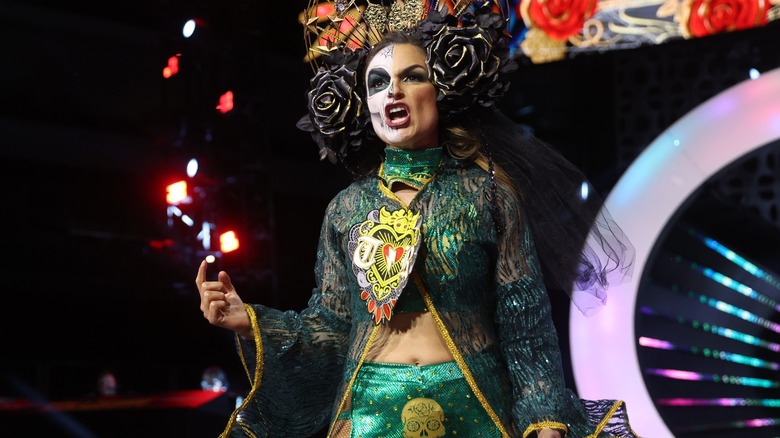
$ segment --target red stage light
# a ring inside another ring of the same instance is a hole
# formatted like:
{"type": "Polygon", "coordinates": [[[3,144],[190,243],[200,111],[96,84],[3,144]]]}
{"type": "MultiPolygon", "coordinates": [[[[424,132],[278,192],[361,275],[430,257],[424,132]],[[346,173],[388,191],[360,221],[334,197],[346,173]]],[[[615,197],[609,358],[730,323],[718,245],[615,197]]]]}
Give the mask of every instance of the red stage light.
{"type": "Polygon", "coordinates": [[[166,187],[166,200],[169,205],[177,205],[188,202],[190,198],[188,197],[187,188],[187,181],[182,180],[175,183],[171,184],[166,187]]]}
{"type": "Polygon", "coordinates": [[[176,55],[168,58],[167,66],[163,70],[163,77],[167,79],[174,75],[178,73],[179,69],[179,59],[177,58],[181,55],[176,55]]]}
{"type": "Polygon", "coordinates": [[[235,250],[239,248],[239,241],[234,231],[228,231],[221,234],[219,239],[220,243],[220,251],[223,253],[227,253],[235,250]]]}
{"type": "Polygon", "coordinates": [[[232,110],[234,106],[233,95],[233,91],[228,91],[220,96],[219,103],[216,107],[220,112],[224,114],[232,110]]]}

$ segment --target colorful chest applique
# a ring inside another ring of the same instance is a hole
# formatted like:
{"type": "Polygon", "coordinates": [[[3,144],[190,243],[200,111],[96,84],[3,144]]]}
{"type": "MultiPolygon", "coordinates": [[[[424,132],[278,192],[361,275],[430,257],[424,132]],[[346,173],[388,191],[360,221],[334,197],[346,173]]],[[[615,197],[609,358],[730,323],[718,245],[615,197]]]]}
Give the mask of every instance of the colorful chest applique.
{"type": "Polygon", "coordinates": [[[391,318],[393,308],[403,289],[407,283],[415,261],[420,243],[422,218],[420,214],[402,209],[390,212],[385,207],[369,212],[365,221],[356,224],[350,229],[348,246],[352,259],[353,271],[361,288],[361,297],[366,303],[368,312],[373,314],[376,325],[391,318]]]}

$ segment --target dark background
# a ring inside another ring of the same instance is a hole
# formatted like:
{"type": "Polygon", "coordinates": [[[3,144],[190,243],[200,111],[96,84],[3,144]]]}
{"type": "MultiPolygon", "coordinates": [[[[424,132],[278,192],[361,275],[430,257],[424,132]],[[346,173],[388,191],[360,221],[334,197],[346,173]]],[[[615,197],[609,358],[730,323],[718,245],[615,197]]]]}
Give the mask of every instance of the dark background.
{"type": "MultiPolygon", "coordinates": [[[[0,354],[0,400],[28,399],[59,400],[95,397],[97,376],[108,370],[117,377],[121,395],[151,394],[180,389],[198,389],[203,368],[217,364],[228,372],[232,397],[247,388],[230,333],[208,325],[201,315],[194,279],[202,253],[193,231],[177,223],[169,227],[164,186],[182,177],[187,160],[195,156],[201,160],[200,194],[189,208],[192,216],[239,229],[243,246],[219,261],[218,266],[229,271],[244,300],[293,310],[303,307],[314,284],[313,267],[320,222],[327,201],[349,180],[342,168],[319,160],[315,144],[294,125],[305,112],[304,99],[312,69],[302,61],[304,49],[297,13],[306,5],[290,1],[237,1],[229,2],[141,1],[124,3],[39,1],[0,2],[0,37],[3,57],[0,74],[0,154],[2,197],[0,221],[3,246],[0,354]],[[182,23],[193,15],[201,17],[207,26],[190,41],[179,37],[182,23]],[[234,91],[236,109],[225,115],[215,110],[221,92],[234,91]],[[161,73],[170,56],[181,53],[181,73],[166,81],[161,73]]],[[[749,66],[766,69],[779,65],[776,24],[765,28],[620,52],[586,55],[547,65],[523,65],[501,107],[516,120],[528,126],[582,168],[604,196],[640,151],[671,123],[707,98],[746,78],[749,66]]],[[[213,436],[224,422],[230,406],[211,407],[209,425],[186,434],[213,436]]],[[[566,361],[567,297],[554,296],[553,300],[566,361]]],[[[89,417],[84,422],[119,421],[106,415],[89,417]]]]}

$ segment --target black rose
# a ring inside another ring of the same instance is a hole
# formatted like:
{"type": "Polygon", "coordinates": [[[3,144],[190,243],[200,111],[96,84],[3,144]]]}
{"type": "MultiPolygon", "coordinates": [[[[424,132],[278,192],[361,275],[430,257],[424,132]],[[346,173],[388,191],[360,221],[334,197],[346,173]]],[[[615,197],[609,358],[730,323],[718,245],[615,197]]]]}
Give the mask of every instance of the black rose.
{"type": "Polygon", "coordinates": [[[490,94],[497,76],[501,62],[500,57],[492,54],[492,43],[489,32],[475,25],[465,27],[443,27],[436,36],[428,47],[429,64],[432,69],[432,80],[439,90],[440,106],[447,110],[455,110],[459,108],[467,108],[477,101],[483,101],[490,94]]]}
{"type": "Polygon", "coordinates": [[[363,103],[361,97],[356,93],[357,79],[356,72],[342,65],[335,68],[327,67],[321,67],[311,81],[311,88],[308,94],[308,108],[312,121],[319,132],[326,137],[332,137],[341,133],[354,121],[361,110],[363,103]]]}
{"type": "Polygon", "coordinates": [[[449,14],[446,5],[441,11],[435,10],[431,10],[428,14],[427,18],[419,23],[416,29],[417,36],[422,42],[424,47],[429,47],[435,37],[439,34],[443,27],[450,26],[457,27],[458,23],[457,18],[449,14]]]}
{"type": "Polygon", "coordinates": [[[338,154],[345,154],[348,149],[358,149],[362,140],[368,117],[365,113],[364,103],[358,92],[358,74],[364,53],[346,52],[335,52],[325,57],[315,76],[310,81],[310,90],[307,94],[307,104],[308,114],[299,120],[297,127],[310,133],[319,147],[320,158],[336,163],[338,154]]]}

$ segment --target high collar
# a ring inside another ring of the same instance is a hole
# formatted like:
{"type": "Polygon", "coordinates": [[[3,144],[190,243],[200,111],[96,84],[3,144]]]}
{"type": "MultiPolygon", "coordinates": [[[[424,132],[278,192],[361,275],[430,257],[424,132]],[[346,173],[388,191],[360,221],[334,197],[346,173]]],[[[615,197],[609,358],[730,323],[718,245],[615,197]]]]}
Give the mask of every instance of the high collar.
{"type": "Polygon", "coordinates": [[[439,167],[442,159],[442,148],[439,147],[424,149],[406,150],[391,148],[385,148],[385,158],[380,171],[380,177],[384,179],[387,187],[392,188],[392,183],[399,182],[419,190],[431,179],[436,171],[439,167]]]}

